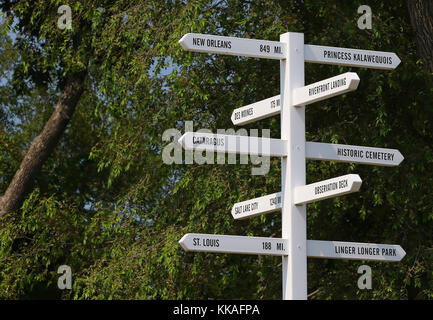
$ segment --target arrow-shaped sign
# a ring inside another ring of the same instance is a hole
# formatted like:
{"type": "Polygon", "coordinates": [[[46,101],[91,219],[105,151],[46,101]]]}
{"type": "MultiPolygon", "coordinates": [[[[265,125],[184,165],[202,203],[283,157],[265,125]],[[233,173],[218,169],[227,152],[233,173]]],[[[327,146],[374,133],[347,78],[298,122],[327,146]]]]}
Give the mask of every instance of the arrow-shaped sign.
{"type": "MultiPolygon", "coordinates": [[[[186,251],[191,252],[202,252],[221,253],[244,254],[271,255],[276,255],[283,256],[288,255],[288,240],[279,238],[256,237],[208,234],[189,233],[184,235],[179,242],[180,246],[186,251]]],[[[342,259],[397,262],[402,260],[406,253],[399,245],[378,244],[370,243],[361,243],[334,241],[329,241],[307,240],[307,256],[311,258],[342,259]]]]}
{"type": "Polygon", "coordinates": [[[180,246],[186,251],[208,252],[221,253],[249,254],[268,255],[287,255],[287,249],[288,247],[286,239],[277,238],[255,237],[208,234],[201,234],[191,233],[189,234],[185,234],[179,242],[180,246]]]}
{"type": "Polygon", "coordinates": [[[300,88],[294,89],[293,96],[293,104],[297,106],[310,104],[352,91],[356,90],[360,81],[358,74],[351,72],[340,75],[305,86],[300,88]]]}
{"type": "Polygon", "coordinates": [[[251,104],[235,109],[232,114],[231,118],[233,125],[244,125],[256,121],[279,114],[281,110],[281,104],[280,95],[279,95],[251,104]]]}
{"type": "Polygon", "coordinates": [[[343,176],[326,180],[311,184],[303,186],[296,187],[294,191],[294,205],[300,205],[305,204],[329,198],[343,195],[359,191],[362,181],[358,174],[349,174],[344,176],[343,176]]]}
{"type": "Polygon", "coordinates": [[[192,150],[216,152],[227,153],[245,154],[263,156],[269,156],[282,157],[287,156],[287,143],[285,140],[234,135],[215,134],[209,133],[187,132],[177,141],[183,146],[185,150],[192,150]]]}
{"type": "Polygon", "coordinates": [[[179,43],[185,50],[197,52],[222,54],[227,55],[242,56],[272,59],[285,59],[286,46],[285,44],[277,41],[272,41],[252,39],[221,36],[192,33],[186,33],[179,41],[179,43]]]}
{"type": "Polygon", "coordinates": [[[401,61],[395,53],[390,52],[386,52],[344,48],[324,46],[310,45],[304,45],[304,58],[306,62],[348,66],[390,70],[394,69],[399,65],[401,61]]]}
{"type": "Polygon", "coordinates": [[[387,261],[394,262],[401,261],[406,254],[406,252],[398,245],[379,244],[369,243],[339,242],[341,241],[329,241],[307,240],[307,256],[313,258],[345,259],[356,260],[387,261]]]}
{"type": "Polygon", "coordinates": [[[400,150],[392,149],[378,148],[336,144],[309,142],[306,143],[306,158],[313,160],[324,160],[342,162],[350,162],[370,165],[387,166],[397,166],[405,159],[399,151],[400,150]]]}
{"type": "Polygon", "coordinates": [[[282,197],[281,192],[276,193],[257,198],[252,199],[245,201],[237,203],[233,206],[231,213],[234,219],[241,219],[250,218],[258,215],[265,214],[277,211],[281,209],[282,203],[282,197]]]}

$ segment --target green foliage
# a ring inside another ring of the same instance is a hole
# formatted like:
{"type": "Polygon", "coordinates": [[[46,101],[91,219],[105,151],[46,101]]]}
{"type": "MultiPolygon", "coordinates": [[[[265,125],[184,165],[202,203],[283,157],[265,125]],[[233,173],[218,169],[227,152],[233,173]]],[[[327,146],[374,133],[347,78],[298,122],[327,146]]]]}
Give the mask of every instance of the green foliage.
{"type": "MultiPolygon", "coordinates": [[[[403,62],[395,71],[386,71],[313,64],[306,64],[306,82],[311,83],[348,71],[357,72],[361,80],[357,91],[309,106],[306,112],[307,140],[400,149],[406,160],[398,167],[378,167],[315,161],[307,161],[307,183],[350,173],[358,173],[364,182],[359,193],[308,205],[308,239],[400,244],[408,254],[400,263],[373,263],[308,259],[308,292],[318,291],[311,299],[432,299],[433,199],[430,195],[433,167],[433,95],[432,75],[424,72],[418,56],[405,2],[383,3],[379,1],[187,1],[90,1],[72,3],[72,31],[57,29],[59,1],[40,0],[35,1],[2,1],[0,7],[6,15],[0,27],[0,67],[3,77],[0,81],[0,190],[4,191],[19,165],[23,152],[48,119],[68,73],[86,70],[86,90],[60,143],[45,164],[32,192],[19,212],[0,218],[0,299],[15,299],[47,297],[69,299],[281,299],[281,259],[276,257],[185,253],[177,242],[187,232],[281,237],[281,219],[278,213],[243,221],[234,221],[229,213],[234,203],[280,190],[280,159],[272,159],[269,173],[264,176],[251,176],[251,164],[222,165],[164,164],[162,160],[163,132],[172,127],[184,132],[185,121],[194,120],[194,129],[232,128],[230,117],[232,109],[279,94],[279,62],[269,60],[185,52],[177,42],[185,33],[192,32],[274,40],[283,32],[304,32],[306,43],[396,52],[403,62]],[[72,267],[73,290],[57,290],[57,268],[64,263],[72,267]],[[367,263],[373,270],[373,290],[358,290],[357,267],[367,263]],[[369,4],[373,11],[373,30],[359,30],[357,9],[360,4],[369,4]]],[[[271,137],[280,138],[279,116],[245,126],[245,128],[271,129],[271,137]]]]}

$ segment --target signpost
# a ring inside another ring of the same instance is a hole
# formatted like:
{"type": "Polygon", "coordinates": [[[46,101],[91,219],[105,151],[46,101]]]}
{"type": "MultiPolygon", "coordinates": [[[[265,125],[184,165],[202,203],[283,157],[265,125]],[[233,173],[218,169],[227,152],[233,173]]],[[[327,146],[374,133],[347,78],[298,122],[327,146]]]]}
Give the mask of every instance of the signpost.
{"type": "Polygon", "coordinates": [[[328,241],[308,240],[307,249],[307,253],[308,257],[315,258],[340,259],[375,261],[382,261],[397,262],[402,260],[406,253],[399,245],[378,244],[368,243],[341,242],[339,241],[328,241]]]}
{"type": "Polygon", "coordinates": [[[272,41],[251,39],[231,37],[212,35],[189,33],[180,38],[179,43],[185,50],[190,51],[206,53],[214,53],[228,55],[252,57],[256,58],[277,59],[284,59],[286,52],[286,44],[276,41],[272,41]]]}
{"type": "Polygon", "coordinates": [[[243,125],[266,118],[279,114],[281,110],[281,99],[280,95],[272,97],[240,108],[235,109],[232,114],[231,118],[233,125],[243,125]]]}
{"type": "MultiPolygon", "coordinates": [[[[288,255],[288,240],[279,238],[240,236],[209,234],[187,233],[179,241],[180,246],[186,251],[195,252],[225,253],[240,254],[267,255],[275,255],[284,256],[288,255]]],[[[399,245],[348,242],[307,240],[307,257],[312,258],[341,259],[375,261],[397,262],[402,260],[406,253],[399,245]]]]}
{"type": "Polygon", "coordinates": [[[183,146],[185,150],[191,150],[217,152],[226,153],[247,154],[251,155],[283,157],[287,155],[287,142],[283,140],[277,139],[264,138],[235,135],[228,135],[207,133],[191,132],[187,132],[179,139],[179,143],[183,146]]]}
{"type": "Polygon", "coordinates": [[[350,72],[340,75],[324,80],[302,87],[294,89],[293,94],[293,104],[296,106],[306,105],[333,97],[342,94],[352,91],[356,90],[360,81],[360,80],[356,73],[350,72]]]}
{"type": "Polygon", "coordinates": [[[370,165],[385,166],[397,166],[405,159],[397,149],[389,149],[357,146],[325,143],[307,142],[306,145],[306,155],[307,159],[318,160],[324,160],[340,162],[350,162],[370,165]]]}
{"type": "Polygon", "coordinates": [[[294,204],[296,205],[305,204],[338,196],[344,195],[355,192],[359,191],[362,181],[359,175],[353,174],[347,175],[322,181],[307,185],[303,186],[299,186],[294,188],[294,204]]]}
{"type": "Polygon", "coordinates": [[[388,70],[393,70],[399,65],[401,61],[395,53],[387,52],[365,50],[335,47],[311,45],[305,45],[304,51],[305,53],[305,62],[327,64],[349,66],[388,70]]]}
{"type": "Polygon", "coordinates": [[[179,242],[182,248],[186,251],[196,251],[220,253],[251,254],[260,255],[287,255],[287,239],[272,238],[224,235],[189,233],[191,234],[185,234],[179,242]]]}
{"type": "Polygon", "coordinates": [[[357,163],[384,166],[398,166],[404,159],[399,150],[312,142],[305,142],[305,106],[341,94],[356,90],[360,80],[356,73],[349,72],[305,86],[304,75],[304,63],[308,62],[388,70],[393,70],[401,63],[396,54],[387,52],[311,45],[304,44],[304,33],[287,33],[280,35],[280,41],[270,41],[188,33],[179,42],[184,49],[190,51],[231,55],[280,60],[280,95],[269,98],[234,110],[231,118],[234,125],[246,124],[281,113],[281,139],[274,139],[192,132],[185,133],[178,141],[187,150],[208,151],[281,157],[281,192],[237,203],[232,208],[233,219],[243,219],[281,210],[282,218],[282,238],[270,238],[203,234],[185,234],[178,243],[185,251],[269,255],[282,255],[282,299],[307,299],[307,257],[315,258],[384,261],[399,261],[407,254],[399,245],[329,241],[307,240],[306,236],[307,226],[306,204],[312,202],[359,191],[362,181],[359,175],[351,174],[306,185],[306,159],[357,163]]]}
{"type": "Polygon", "coordinates": [[[282,197],[281,192],[276,193],[257,198],[252,199],[242,202],[236,203],[233,207],[231,213],[234,219],[242,219],[249,218],[264,214],[271,213],[276,211],[281,210],[282,204],[282,197]]]}

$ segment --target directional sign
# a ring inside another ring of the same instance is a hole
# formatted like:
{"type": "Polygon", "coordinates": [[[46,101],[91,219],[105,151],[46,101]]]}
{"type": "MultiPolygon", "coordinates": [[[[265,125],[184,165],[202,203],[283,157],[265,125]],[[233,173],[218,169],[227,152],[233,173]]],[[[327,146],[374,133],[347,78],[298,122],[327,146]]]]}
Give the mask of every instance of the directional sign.
{"type": "Polygon", "coordinates": [[[257,198],[252,199],[242,202],[236,203],[233,207],[231,213],[234,219],[241,219],[250,218],[261,214],[265,214],[281,210],[282,202],[282,197],[281,192],[276,193],[257,198]]]}
{"type": "Polygon", "coordinates": [[[208,53],[214,53],[228,55],[242,56],[272,59],[285,59],[286,44],[276,41],[259,40],[255,39],[229,37],[223,36],[189,33],[183,36],[179,41],[179,43],[185,50],[190,51],[208,53]]]}
{"type": "Polygon", "coordinates": [[[313,258],[345,259],[356,260],[387,261],[394,262],[401,261],[406,254],[406,252],[398,245],[379,244],[367,243],[342,242],[338,241],[329,241],[307,240],[307,256],[313,258]]]}
{"type": "Polygon", "coordinates": [[[399,65],[401,61],[395,53],[387,52],[365,50],[335,47],[311,45],[304,45],[304,58],[306,62],[339,65],[380,69],[389,70],[395,69],[399,65]]]}
{"type": "Polygon", "coordinates": [[[293,93],[293,103],[295,106],[306,105],[342,94],[352,91],[356,90],[360,81],[360,80],[357,74],[352,72],[349,72],[324,80],[299,88],[295,89],[293,93]]]}
{"type": "Polygon", "coordinates": [[[256,121],[279,114],[281,110],[281,102],[280,95],[278,95],[273,97],[248,105],[235,109],[232,114],[231,119],[234,125],[244,125],[256,121]]]}
{"type": "Polygon", "coordinates": [[[370,165],[387,166],[397,166],[405,159],[397,149],[390,149],[358,146],[324,143],[308,142],[306,144],[306,158],[314,160],[324,160],[342,162],[350,162],[370,165]]]}
{"type": "Polygon", "coordinates": [[[230,153],[255,155],[264,156],[270,156],[283,157],[287,155],[287,143],[285,140],[265,138],[254,137],[234,135],[215,134],[209,133],[187,132],[179,139],[179,143],[183,146],[185,150],[211,151],[215,152],[230,153]]]}
{"type": "Polygon", "coordinates": [[[343,195],[359,191],[362,181],[358,174],[349,174],[344,176],[343,176],[326,180],[319,182],[295,188],[294,193],[294,204],[297,205],[305,204],[329,198],[343,195]]]}
{"type": "Polygon", "coordinates": [[[180,246],[186,251],[208,252],[221,253],[249,254],[268,255],[287,255],[287,239],[259,237],[237,236],[226,235],[200,234],[192,233],[190,234],[185,234],[179,242],[180,246]]]}

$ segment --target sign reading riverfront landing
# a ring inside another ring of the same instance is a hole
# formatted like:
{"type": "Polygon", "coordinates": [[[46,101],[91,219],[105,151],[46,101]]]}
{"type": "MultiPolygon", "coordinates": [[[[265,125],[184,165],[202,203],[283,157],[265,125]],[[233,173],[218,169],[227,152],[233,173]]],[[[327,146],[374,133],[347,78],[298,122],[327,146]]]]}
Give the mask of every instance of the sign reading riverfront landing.
{"type": "Polygon", "coordinates": [[[343,74],[308,85],[307,86],[294,89],[293,96],[293,104],[297,106],[310,104],[352,91],[356,90],[359,84],[360,80],[357,74],[352,72],[348,72],[343,74]]]}

